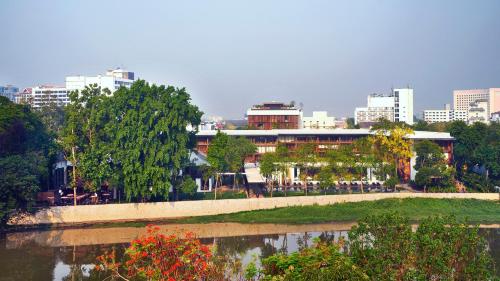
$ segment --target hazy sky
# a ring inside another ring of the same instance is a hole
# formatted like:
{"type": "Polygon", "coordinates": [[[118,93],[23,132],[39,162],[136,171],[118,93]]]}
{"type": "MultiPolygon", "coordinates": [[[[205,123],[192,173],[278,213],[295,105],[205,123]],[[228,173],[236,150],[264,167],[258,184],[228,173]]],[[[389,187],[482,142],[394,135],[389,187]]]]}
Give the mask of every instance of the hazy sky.
{"type": "Polygon", "coordinates": [[[12,84],[24,87],[47,83],[63,84],[65,76],[73,74],[92,75],[102,73],[108,68],[121,66],[135,72],[136,76],[152,82],[186,87],[199,107],[209,115],[216,115],[239,119],[252,104],[273,100],[303,102],[306,115],[314,110],[326,110],[334,116],[353,116],[354,107],[365,105],[367,95],[374,92],[389,92],[392,87],[412,86],[415,90],[415,112],[419,115],[424,108],[441,108],[444,103],[452,103],[452,89],[500,87],[500,1],[417,0],[413,1],[291,1],[254,0],[244,1],[149,1],[73,0],[47,1],[0,0],[0,84],[12,84]]]}

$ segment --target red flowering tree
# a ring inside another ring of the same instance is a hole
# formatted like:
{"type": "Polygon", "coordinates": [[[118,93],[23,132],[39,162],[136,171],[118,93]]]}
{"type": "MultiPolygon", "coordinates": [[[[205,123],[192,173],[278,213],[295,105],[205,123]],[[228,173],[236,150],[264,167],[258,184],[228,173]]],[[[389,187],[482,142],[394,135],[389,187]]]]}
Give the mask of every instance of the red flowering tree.
{"type": "Polygon", "coordinates": [[[148,226],[146,235],[132,241],[130,246],[126,249],[123,261],[119,262],[116,261],[116,255],[114,251],[107,252],[103,255],[98,257],[98,264],[95,268],[100,271],[110,271],[113,277],[128,280],[132,278],[136,278],[150,280],[162,280],[166,281],[185,280],[206,280],[217,271],[211,251],[209,247],[201,244],[200,240],[196,239],[192,233],[187,233],[183,239],[175,235],[164,235],[159,232],[159,228],[154,226],[148,226]]]}

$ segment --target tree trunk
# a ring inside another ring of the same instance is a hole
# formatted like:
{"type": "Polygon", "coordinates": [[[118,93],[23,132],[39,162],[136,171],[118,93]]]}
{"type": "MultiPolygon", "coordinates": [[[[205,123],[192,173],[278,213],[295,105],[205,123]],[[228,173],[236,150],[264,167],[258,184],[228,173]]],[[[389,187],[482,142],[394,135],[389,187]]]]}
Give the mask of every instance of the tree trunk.
{"type": "Polygon", "coordinates": [[[77,200],[76,196],[77,192],[76,172],[76,148],[74,145],[72,148],[73,170],[72,168],[73,178],[73,190],[74,202],[74,206],[78,205],[77,204],[77,200]]]}
{"type": "Polygon", "coordinates": [[[361,178],[360,187],[362,195],[364,192],[363,186],[363,182],[361,178]]]}

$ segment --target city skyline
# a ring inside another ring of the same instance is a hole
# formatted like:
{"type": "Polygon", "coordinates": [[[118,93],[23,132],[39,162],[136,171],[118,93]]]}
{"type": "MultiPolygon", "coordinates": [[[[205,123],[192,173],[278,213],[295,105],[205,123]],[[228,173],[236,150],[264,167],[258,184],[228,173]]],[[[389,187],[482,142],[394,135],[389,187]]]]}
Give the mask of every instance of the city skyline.
{"type": "Polygon", "coordinates": [[[392,88],[411,86],[415,91],[415,112],[417,116],[425,109],[440,108],[451,101],[452,90],[499,87],[500,55],[496,50],[500,42],[500,19],[496,16],[500,3],[495,1],[475,3],[451,1],[421,1],[403,4],[395,1],[379,1],[347,3],[315,2],[234,3],[230,2],[200,3],[155,2],[140,6],[126,1],[67,3],[57,2],[17,1],[0,3],[0,17],[9,18],[0,30],[0,38],[4,38],[0,54],[0,85],[12,84],[21,88],[43,84],[63,84],[65,76],[103,74],[107,68],[122,67],[135,72],[138,78],[156,83],[186,87],[196,104],[208,115],[220,115],[226,118],[242,118],[247,107],[265,101],[294,101],[304,104],[305,114],[310,115],[312,111],[325,110],[335,116],[352,116],[353,109],[364,104],[367,95],[374,93],[389,93],[392,88]]]}

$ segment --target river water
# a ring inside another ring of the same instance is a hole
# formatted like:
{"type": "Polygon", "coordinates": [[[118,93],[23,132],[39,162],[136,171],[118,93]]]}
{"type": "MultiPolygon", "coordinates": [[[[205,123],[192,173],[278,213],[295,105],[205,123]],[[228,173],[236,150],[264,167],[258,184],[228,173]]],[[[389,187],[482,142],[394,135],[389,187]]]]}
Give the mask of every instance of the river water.
{"type": "MultiPolygon", "coordinates": [[[[145,227],[109,227],[107,228],[80,228],[9,233],[0,238],[0,280],[101,280],[103,276],[97,276],[92,271],[96,257],[105,251],[115,248],[119,254],[128,246],[128,242],[145,233],[145,227]]],[[[337,223],[302,225],[257,224],[213,223],[211,224],[170,224],[160,225],[162,233],[173,233],[181,235],[186,232],[193,232],[201,239],[202,243],[215,246],[217,254],[227,256],[233,263],[236,271],[240,270],[249,262],[253,260],[258,264],[261,259],[278,252],[289,253],[311,245],[314,238],[331,241],[336,241],[341,237],[347,238],[347,232],[353,224],[337,223]]],[[[481,228],[481,233],[487,241],[496,264],[500,266],[500,228],[496,225],[481,228]]]]}

